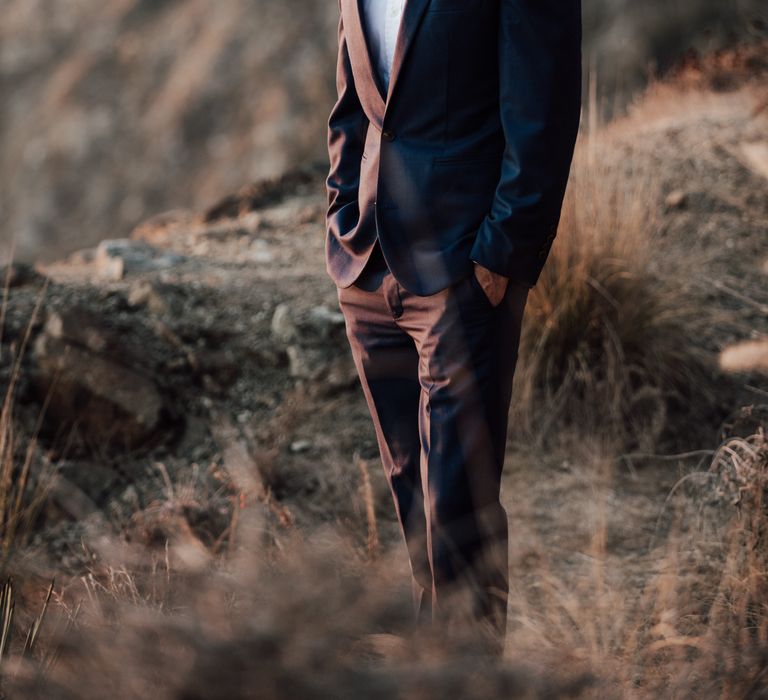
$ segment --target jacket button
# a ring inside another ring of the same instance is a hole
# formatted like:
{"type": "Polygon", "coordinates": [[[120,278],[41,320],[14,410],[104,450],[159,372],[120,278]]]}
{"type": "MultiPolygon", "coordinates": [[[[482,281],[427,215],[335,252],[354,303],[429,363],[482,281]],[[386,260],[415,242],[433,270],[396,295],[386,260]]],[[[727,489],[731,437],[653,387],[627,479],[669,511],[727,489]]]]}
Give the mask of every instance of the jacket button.
{"type": "Polygon", "coordinates": [[[385,140],[390,142],[395,140],[395,134],[393,131],[389,130],[383,130],[382,132],[382,136],[385,140]]]}

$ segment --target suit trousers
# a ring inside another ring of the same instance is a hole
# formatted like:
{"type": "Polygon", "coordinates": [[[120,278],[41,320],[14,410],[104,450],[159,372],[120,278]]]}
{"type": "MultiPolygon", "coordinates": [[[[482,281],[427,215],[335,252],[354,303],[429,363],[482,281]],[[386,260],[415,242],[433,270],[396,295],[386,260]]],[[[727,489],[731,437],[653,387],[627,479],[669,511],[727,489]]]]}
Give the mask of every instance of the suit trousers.
{"type": "Polygon", "coordinates": [[[499,652],[503,645],[506,628],[508,585],[508,520],[500,496],[511,395],[528,287],[511,281],[500,304],[493,306],[473,273],[435,294],[421,297],[404,289],[388,270],[377,242],[365,270],[352,286],[336,288],[352,354],[375,429],[381,459],[408,552],[411,569],[416,623],[449,621],[480,622],[499,652]]]}

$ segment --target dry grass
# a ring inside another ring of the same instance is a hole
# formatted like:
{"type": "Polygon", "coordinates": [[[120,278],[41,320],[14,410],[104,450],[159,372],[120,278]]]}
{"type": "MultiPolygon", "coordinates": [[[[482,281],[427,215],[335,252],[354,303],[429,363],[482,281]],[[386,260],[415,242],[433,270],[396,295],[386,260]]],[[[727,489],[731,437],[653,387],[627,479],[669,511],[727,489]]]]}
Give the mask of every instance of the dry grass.
{"type": "Polygon", "coordinates": [[[686,293],[686,274],[698,264],[693,254],[680,262],[678,279],[661,279],[655,271],[653,260],[659,249],[657,212],[660,207],[660,192],[653,173],[632,168],[630,163],[608,152],[609,145],[584,138],[578,148],[558,236],[544,270],[529,299],[523,331],[513,407],[514,425],[524,426],[540,446],[555,426],[570,425],[592,434],[610,436],[626,446],[652,450],[667,424],[667,409],[671,400],[698,390],[700,397],[707,397],[712,375],[707,366],[712,363],[693,341],[702,315],[686,293]]]}
{"type": "MultiPolygon", "coordinates": [[[[107,537],[93,539],[91,569],[85,576],[68,580],[54,595],[53,620],[43,632],[38,653],[24,658],[18,651],[2,666],[7,697],[40,698],[206,698],[437,697],[448,693],[458,698],[637,698],[694,697],[705,699],[757,697],[768,685],[768,564],[767,533],[768,441],[763,430],[747,439],[728,439],[716,453],[698,499],[680,499],[677,529],[649,555],[653,570],[642,587],[621,578],[621,570],[610,554],[608,517],[598,517],[584,575],[565,579],[542,559],[530,569],[530,587],[512,590],[507,654],[500,664],[476,655],[471,635],[449,642],[438,633],[414,635],[409,628],[406,578],[390,552],[371,562],[367,549],[330,526],[305,535],[295,529],[275,530],[268,506],[254,499],[240,511],[236,540],[228,551],[202,560],[190,556],[184,536],[150,547],[107,537]],[[692,505],[706,507],[719,539],[685,526],[692,505]]],[[[611,478],[612,459],[598,459],[598,480],[611,478]]],[[[608,505],[597,503],[598,515],[608,505]]]]}
{"type": "MultiPolygon", "coordinates": [[[[596,680],[581,697],[634,699],[657,698],[758,698],[768,690],[768,504],[768,442],[762,429],[748,438],[726,439],[712,458],[708,471],[687,473],[684,480],[697,479],[699,487],[682,495],[675,486],[667,503],[673,523],[665,538],[651,544],[646,552],[638,552],[648,567],[642,586],[634,577],[630,580],[607,546],[611,535],[606,501],[597,501],[593,541],[582,569],[572,570],[569,578],[560,577],[543,556],[530,574],[531,587],[517,591],[510,603],[510,623],[514,628],[511,648],[547,669],[571,667],[592,674],[596,680]]],[[[596,465],[596,482],[610,478],[612,460],[605,458],[596,465]]]]}
{"type": "Polygon", "coordinates": [[[394,563],[386,557],[372,565],[364,552],[325,527],[304,538],[294,532],[281,535],[278,548],[264,548],[261,531],[266,521],[255,504],[243,514],[236,552],[199,570],[185,566],[185,556],[173,546],[145,554],[143,568],[119,541],[103,542],[96,552],[91,572],[80,580],[74,580],[58,595],[56,627],[44,637],[48,646],[55,648],[57,662],[43,671],[36,662],[16,656],[3,667],[9,697],[40,698],[216,698],[276,698],[439,697],[451,691],[463,698],[511,697],[556,697],[564,686],[586,682],[578,677],[559,681],[538,678],[515,662],[495,667],[472,651],[469,636],[453,649],[436,635],[424,633],[418,640],[409,636],[407,617],[409,592],[394,563]],[[380,658],[375,650],[387,636],[399,643],[390,644],[391,658],[380,658]],[[73,630],[57,632],[76,607],[80,609],[73,630]]]}
{"type": "MultiPolygon", "coordinates": [[[[12,358],[0,358],[4,362],[8,361],[10,367],[7,384],[0,412],[0,572],[4,571],[9,557],[14,548],[23,549],[34,527],[34,522],[46,497],[46,490],[52,474],[48,472],[43,472],[33,464],[36,451],[36,436],[40,426],[40,421],[31,439],[23,435],[24,444],[20,444],[16,434],[14,420],[14,397],[22,366],[22,360],[27,349],[33,326],[44,297],[46,286],[44,286],[20,344],[12,358]]],[[[8,302],[11,269],[9,265],[3,287],[3,298],[0,307],[0,338],[1,340],[8,302]]],[[[45,407],[39,416],[41,420],[45,407]]]]}

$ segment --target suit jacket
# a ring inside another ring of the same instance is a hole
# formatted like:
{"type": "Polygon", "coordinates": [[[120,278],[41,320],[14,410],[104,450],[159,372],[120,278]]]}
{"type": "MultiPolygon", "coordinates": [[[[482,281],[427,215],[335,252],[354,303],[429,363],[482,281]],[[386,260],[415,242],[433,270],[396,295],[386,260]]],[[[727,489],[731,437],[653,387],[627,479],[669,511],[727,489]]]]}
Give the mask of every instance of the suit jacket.
{"type": "Polygon", "coordinates": [[[327,179],[326,267],[337,287],[351,286],[363,268],[378,236],[382,252],[392,274],[405,289],[420,296],[436,293],[472,271],[473,261],[530,287],[535,286],[555,238],[579,123],[581,100],[581,0],[407,0],[397,41],[388,93],[384,94],[376,78],[363,29],[359,0],[340,0],[336,83],[338,98],[328,120],[329,173],[327,179]]]}

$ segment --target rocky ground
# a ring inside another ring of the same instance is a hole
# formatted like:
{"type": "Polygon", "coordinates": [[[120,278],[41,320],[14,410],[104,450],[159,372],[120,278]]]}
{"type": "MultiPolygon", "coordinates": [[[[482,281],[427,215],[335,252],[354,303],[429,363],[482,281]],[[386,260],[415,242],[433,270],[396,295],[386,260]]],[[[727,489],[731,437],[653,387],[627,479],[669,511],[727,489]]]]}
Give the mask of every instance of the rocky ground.
{"type": "MultiPolygon", "coordinates": [[[[334,286],[323,269],[324,167],[319,165],[250,187],[200,212],[173,211],[146,222],[125,239],[110,239],[51,264],[11,267],[2,328],[2,383],[8,385],[15,357],[22,356],[14,403],[19,436],[39,435],[33,469],[56,465],[59,473],[31,539],[32,549],[47,554],[54,570],[75,575],[88,564],[87,536],[93,526],[154,543],[183,524],[188,537],[215,551],[226,545],[239,485],[245,480],[264,503],[276,527],[309,530],[321,523],[337,523],[362,546],[374,546],[366,503],[373,501],[380,544],[387,548],[401,545],[368,414],[350,359],[334,286]],[[175,488],[181,507],[164,513],[162,504],[175,488]]],[[[714,357],[731,342],[768,336],[768,196],[768,120],[760,88],[750,83],[725,90],[675,84],[654,87],[626,118],[600,129],[601,155],[626,164],[627,172],[658,172],[660,199],[647,205],[659,218],[655,267],[660,278],[674,275],[681,256],[696,256],[702,273],[687,281],[691,297],[712,323],[700,342],[714,357]]],[[[511,435],[503,489],[510,520],[512,588],[511,625],[534,621],[528,573],[533,559],[569,588],[559,595],[595,597],[595,552],[605,552],[605,585],[627,602],[668,565],[665,536],[674,525],[689,536],[680,565],[702,568],[712,523],[702,520],[707,500],[693,479],[682,500],[666,499],[679,479],[697,469],[705,471],[712,451],[727,435],[751,433],[768,418],[768,383],[758,374],[730,379],[721,412],[728,419],[702,428],[711,440],[690,446],[691,455],[673,458],[608,454],[585,438],[543,454],[511,435]]],[[[19,455],[29,443],[17,438],[19,455]]]]}

